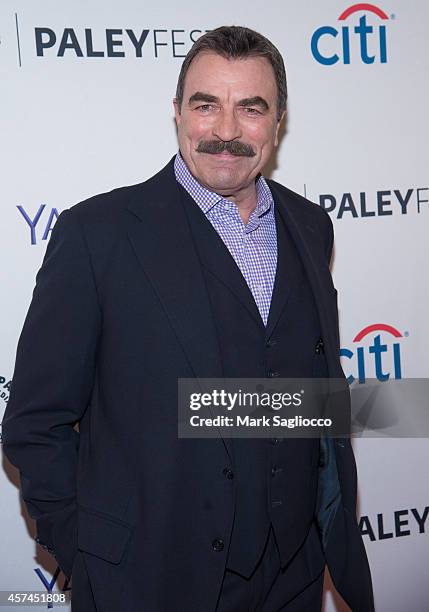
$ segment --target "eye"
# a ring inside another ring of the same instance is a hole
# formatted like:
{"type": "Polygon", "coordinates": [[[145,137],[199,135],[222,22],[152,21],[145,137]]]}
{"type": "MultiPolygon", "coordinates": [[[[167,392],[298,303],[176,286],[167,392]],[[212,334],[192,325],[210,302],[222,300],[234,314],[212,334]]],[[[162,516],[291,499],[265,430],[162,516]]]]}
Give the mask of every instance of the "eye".
{"type": "Polygon", "coordinates": [[[196,110],[198,110],[204,113],[206,113],[213,109],[214,108],[212,104],[204,104],[197,107],[196,110]]]}
{"type": "Polygon", "coordinates": [[[252,115],[257,115],[261,114],[259,110],[253,107],[243,107],[243,109],[245,112],[245,114],[252,115]]]}

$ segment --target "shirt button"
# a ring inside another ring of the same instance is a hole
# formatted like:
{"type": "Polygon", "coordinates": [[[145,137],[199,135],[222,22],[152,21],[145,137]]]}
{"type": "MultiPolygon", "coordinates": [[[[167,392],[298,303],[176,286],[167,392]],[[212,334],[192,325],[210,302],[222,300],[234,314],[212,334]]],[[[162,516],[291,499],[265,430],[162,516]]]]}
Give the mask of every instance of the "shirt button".
{"type": "Polygon", "coordinates": [[[216,539],[212,541],[212,549],[217,552],[219,552],[223,550],[224,548],[224,541],[221,539],[216,539]]]}
{"type": "Polygon", "coordinates": [[[230,205],[229,203],[225,203],[224,205],[224,209],[227,211],[231,210],[230,209],[230,205]]]}

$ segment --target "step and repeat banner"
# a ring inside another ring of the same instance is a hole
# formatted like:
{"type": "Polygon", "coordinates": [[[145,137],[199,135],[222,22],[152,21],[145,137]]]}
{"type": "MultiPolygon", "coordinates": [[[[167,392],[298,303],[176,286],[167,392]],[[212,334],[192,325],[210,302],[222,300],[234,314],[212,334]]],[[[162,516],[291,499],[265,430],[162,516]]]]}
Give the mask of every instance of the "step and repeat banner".
{"type": "MultiPolygon", "coordinates": [[[[46,246],[59,213],[84,198],[124,185],[141,182],[159,170],[178,149],[172,102],[182,59],[200,34],[221,25],[246,25],[270,37],[285,57],[289,91],[288,115],[277,154],[265,173],[325,208],[333,220],[336,238],[332,269],[339,300],[342,363],[354,397],[361,397],[370,382],[383,392],[383,423],[377,418],[379,405],[371,392],[363,403],[365,430],[353,440],[359,475],[358,517],[372,569],[377,612],[429,612],[429,491],[427,474],[429,443],[423,435],[393,436],[388,422],[407,415],[410,405],[395,401],[398,381],[428,377],[429,326],[426,319],[429,296],[428,254],[429,196],[427,99],[429,94],[429,5],[422,0],[383,0],[374,4],[351,4],[344,0],[269,1],[263,4],[223,0],[212,3],[122,0],[121,4],[96,0],[53,1],[3,0],[0,6],[0,36],[1,268],[0,420],[8,400],[17,343],[46,246]]],[[[34,544],[34,526],[19,498],[17,471],[3,458],[0,510],[0,590],[42,590],[67,593],[70,587],[50,556],[34,544]]],[[[347,609],[331,589],[327,578],[325,612],[343,611],[347,609]]]]}

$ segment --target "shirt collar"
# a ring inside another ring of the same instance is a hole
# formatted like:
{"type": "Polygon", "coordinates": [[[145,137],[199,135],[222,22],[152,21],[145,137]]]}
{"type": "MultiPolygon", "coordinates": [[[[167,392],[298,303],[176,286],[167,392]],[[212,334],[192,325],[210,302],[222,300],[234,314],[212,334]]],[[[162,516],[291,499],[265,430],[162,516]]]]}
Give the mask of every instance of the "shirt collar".
{"type": "MultiPolygon", "coordinates": [[[[175,157],[174,168],[176,180],[181,184],[196,202],[206,215],[217,203],[230,201],[224,198],[220,195],[211,191],[199,183],[199,182],[191,173],[179,150],[175,157]]],[[[274,201],[271,192],[267,183],[263,176],[260,174],[256,181],[257,201],[255,212],[257,217],[261,217],[264,214],[274,205],[274,201]]]]}

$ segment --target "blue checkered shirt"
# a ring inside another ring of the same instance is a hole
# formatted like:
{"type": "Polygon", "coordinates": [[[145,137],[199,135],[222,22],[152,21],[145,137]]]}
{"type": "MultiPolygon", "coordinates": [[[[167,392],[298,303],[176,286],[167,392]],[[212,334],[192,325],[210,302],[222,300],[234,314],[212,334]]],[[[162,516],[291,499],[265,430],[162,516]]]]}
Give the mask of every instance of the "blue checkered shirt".
{"type": "Polygon", "coordinates": [[[277,264],[277,237],[274,210],[274,201],[266,180],[261,175],[256,182],[257,204],[255,209],[251,214],[247,224],[243,223],[236,204],[209,190],[200,184],[189,170],[179,151],[175,159],[174,167],[176,179],[186,190],[198,205],[219,235],[228,249],[244,278],[252,294],[264,324],[267,324],[274,284],[277,264]]]}

